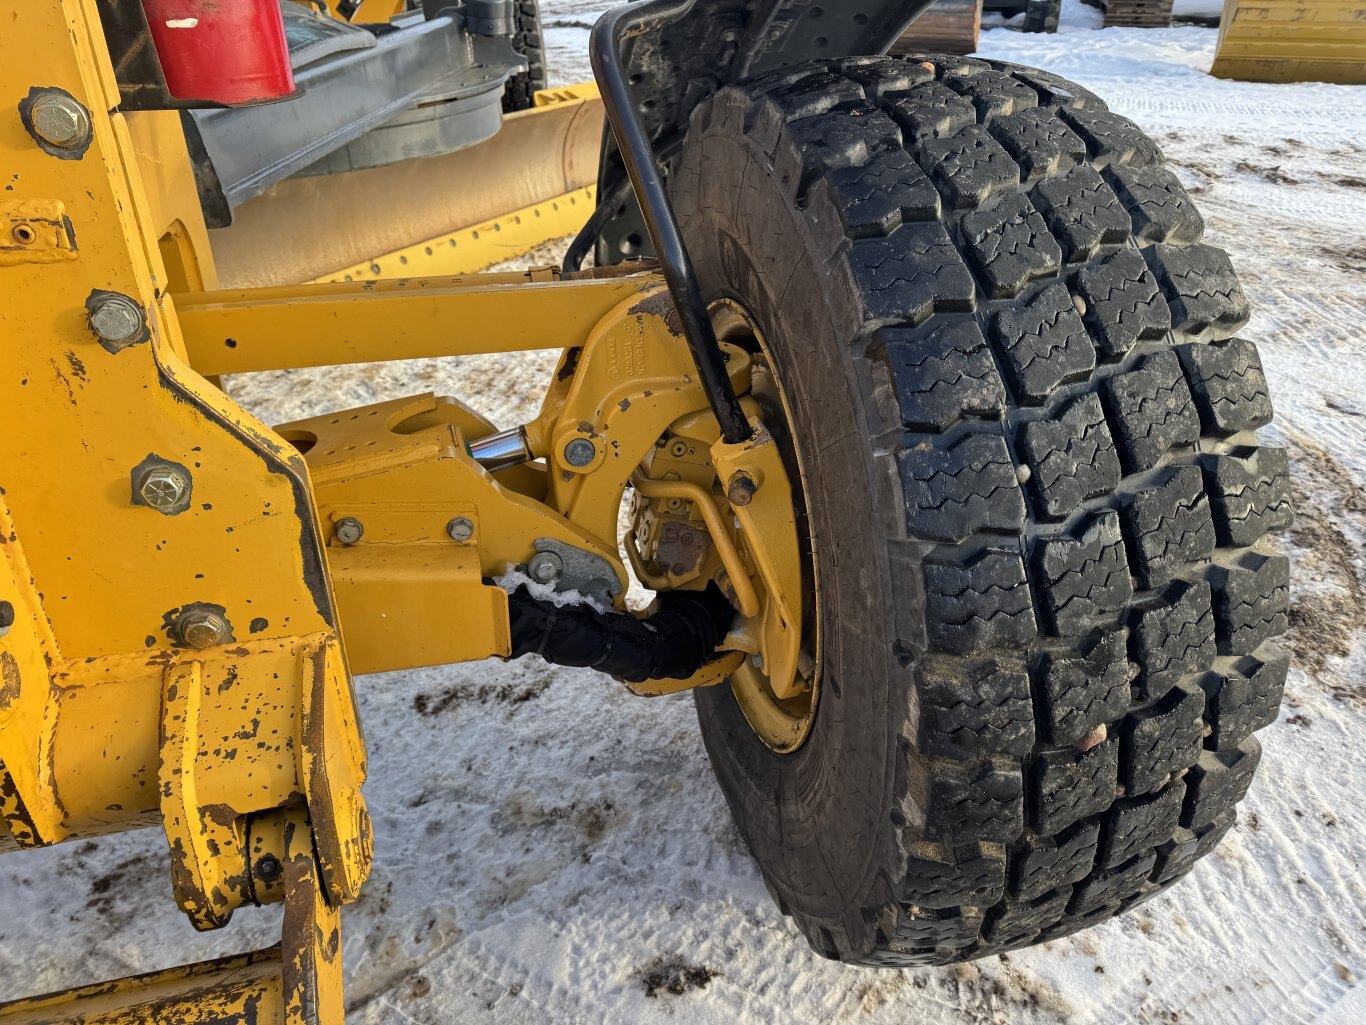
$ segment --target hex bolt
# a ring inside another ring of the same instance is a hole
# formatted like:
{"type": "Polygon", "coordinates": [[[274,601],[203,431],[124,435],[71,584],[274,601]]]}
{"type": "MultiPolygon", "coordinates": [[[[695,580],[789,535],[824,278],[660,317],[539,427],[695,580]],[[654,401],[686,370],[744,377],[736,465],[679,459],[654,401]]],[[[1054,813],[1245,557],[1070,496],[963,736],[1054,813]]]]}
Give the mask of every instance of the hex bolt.
{"type": "Polygon", "coordinates": [[[564,568],[563,561],[559,555],[553,552],[541,552],[532,558],[528,565],[528,575],[537,583],[548,584],[560,578],[564,568]]]}
{"type": "Polygon", "coordinates": [[[170,515],[182,507],[190,488],[191,483],[187,474],[180,468],[166,464],[152,466],[139,478],[138,493],[146,505],[166,515],[170,515]]]}
{"type": "Polygon", "coordinates": [[[63,149],[73,149],[81,147],[89,138],[91,130],[89,115],[83,106],[71,96],[60,92],[44,92],[34,100],[29,112],[34,133],[45,142],[52,146],[63,149]]]}
{"type": "Polygon", "coordinates": [[[469,541],[474,533],[474,526],[471,520],[465,517],[456,517],[447,524],[446,531],[451,540],[462,543],[469,541]]]}
{"type": "Polygon", "coordinates": [[[90,327],[101,340],[117,345],[132,343],[140,337],[147,326],[142,308],[131,297],[115,294],[100,296],[90,310],[89,317],[90,327]]]}
{"type": "Polygon", "coordinates": [[[591,464],[596,457],[596,448],[592,441],[582,438],[569,441],[564,450],[564,457],[568,465],[578,468],[582,468],[591,464]]]}
{"type": "Polygon", "coordinates": [[[0,637],[6,636],[16,621],[16,614],[13,604],[7,600],[0,600],[0,637]]]}
{"type": "Polygon", "coordinates": [[[732,506],[744,507],[749,505],[758,489],[758,485],[752,477],[742,471],[731,476],[727,490],[727,499],[732,506]]]}
{"type": "Polygon", "coordinates": [[[341,544],[349,546],[357,543],[362,537],[364,533],[364,525],[358,519],[351,517],[346,517],[337,521],[334,529],[336,538],[341,544]]]}
{"type": "Polygon", "coordinates": [[[229,639],[231,632],[229,624],[223,615],[208,609],[199,608],[186,611],[179,616],[176,623],[177,631],[183,643],[192,648],[201,649],[212,647],[222,643],[229,639]]]}
{"type": "Polygon", "coordinates": [[[282,877],[283,867],[279,859],[273,855],[268,854],[261,857],[257,862],[255,868],[256,874],[260,879],[268,884],[273,883],[282,877]]]}

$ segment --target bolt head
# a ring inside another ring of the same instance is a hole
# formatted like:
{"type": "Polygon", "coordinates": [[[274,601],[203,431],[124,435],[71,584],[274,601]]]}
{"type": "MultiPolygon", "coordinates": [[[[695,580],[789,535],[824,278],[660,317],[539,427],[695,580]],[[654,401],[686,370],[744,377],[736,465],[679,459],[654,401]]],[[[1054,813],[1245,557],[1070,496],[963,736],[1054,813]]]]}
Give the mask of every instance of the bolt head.
{"type": "Polygon", "coordinates": [[[12,627],[16,621],[16,613],[13,604],[7,600],[0,600],[0,637],[6,635],[12,627]]]}
{"type": "Polygon", "coordinates": [[[281,862],[273,855],[266,854],[258,860],[255,867],[257,876],[267,883],[273,883],[281,877],[283,869],[281,862]]]}
{"type": "Polygon", "coordinates": [[[727,489],[727,499],[732,506],[744,507],[750,504],[758,488],[757,483],[748,474],[741,472],[731,477],[727,489]]]}
{"type": "Polygon", "coordinates": [[[160,466],[149,469],[142,477],[139,483],[139,495],[148,506],[162,513],[170,513],[183,506],[190,489],[190,480],[183,470],[171,466],[160,466]]]}
{"type": "Polygon", "coordinates": [[[224,616],[214,611],[203,609],[196,609],[184,613],[177,619],[177,630],[183,643],[192,648],[201,649],[212,647],[225,642],[230,636],[230,627],[224,616]]]}
{"type": "Polygon", "coordinates": [[[103,340],[111,343],[124,344],[133,342],[141,335],[147,325],[141,307],[130,298],[123,296],[108,296],[101,299],[90,312],[89,322],[92,329],[103,340]]]}
{"type": "Polygon", "coordinates": [[[362,539],[364,532],[364,527],[360,520],[351,517],[347,517],[337,521],[334,529],[337,540],[344,545],[353,545],[362,539]]]}
{"type": "Polygon", "coordinates": [[[564,452],[565,461],[571,466],[578,468],[582,468],[591,464],[596,457],[596,448],[593,442],[587,439],[580,438],[570,441],[566,446],[564,452]]]}
{"type": "Polygon", "coordinates": [[[41,95],[34,102],[29,113],[34,131],[42,140],[53,146],[61,148],[77,148],[89,138],[91,128],[89,116],[82,105],[69,95],[53,92],[41,95]]]}
{"type": "Polygon", "coordinates": [[[537,583],[548,584],[560,578],[563,571],[563,561],[560,556],[552,552],[542,552],[533,557],[528,565],[528,575],[537,583]]]}
{"type": "Polygon", "coordinates": [[[461,543],[469,541],[474,533],[474,526],[471,520],[465,517],[456,517],[449,522],[446,529],[448,536],[453,540],[461,543]]]}

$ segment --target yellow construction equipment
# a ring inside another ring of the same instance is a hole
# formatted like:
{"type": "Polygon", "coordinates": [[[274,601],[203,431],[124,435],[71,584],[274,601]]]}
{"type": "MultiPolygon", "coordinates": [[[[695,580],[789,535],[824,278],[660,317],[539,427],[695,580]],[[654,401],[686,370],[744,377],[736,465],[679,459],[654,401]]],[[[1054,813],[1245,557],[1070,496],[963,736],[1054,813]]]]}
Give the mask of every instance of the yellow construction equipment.
{"type": "Polygon", "coordinates": [[[160,828],[170,854],[169,893],[197,930],[222,928],[240,908],[283,903],[281,942],[266,950],[0,1004],[1,1023],[341,1025],[341,907],[359,897],[374,858],[355,675],[524,654],[607,673],[641,696],[693,691],[717,777],[780,905],[824,956],[880,966],[948,964],[1059,936],[1129,907],[1177,880],[1230,829],[1279,699],[1287,569],[1261,535],[1288,522],[1282,452],[1254,448],[1270,410],[1255,349],[1231,336],[1247,315],[1236,278],[1137,129],[1061,78],[1012,65],[885,52],[929,1],[858,0],[842,6],[651,0],[606,13],[592,35],[597,85],[527,92],[540,42],[535,4],[146,0],[0,0],[8,47],[0,94],[0,852],[137,828],[160,828]],[[457,398],[422,394],[340,411],[321,393],[306,418],[270,427],[232,401],[219,379],[264,371],[541,349],[560,352],[536,417],[497,425],[457,398]],[[563,265],[478,273],[577,230],[563,265]],[[1074,193],[1124,195],[1122,223],[1074,193]],[[657,593],[646,611],[626,607],[633,582],[657,593]]]}
{"type": "Polygon", "coordinates": [[[1222,78],[1269,82],[1321,81],[1348,84],[1366,84],[1366,3],[1354,0],[1225,0],[1216,55],[1210,74],[1222,78]]]}

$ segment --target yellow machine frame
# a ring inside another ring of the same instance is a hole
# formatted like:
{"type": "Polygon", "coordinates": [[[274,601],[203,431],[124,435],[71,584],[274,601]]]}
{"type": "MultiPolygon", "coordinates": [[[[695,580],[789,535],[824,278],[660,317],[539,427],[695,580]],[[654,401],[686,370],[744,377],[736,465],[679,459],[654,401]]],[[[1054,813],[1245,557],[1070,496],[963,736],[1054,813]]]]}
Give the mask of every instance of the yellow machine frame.
{"type": "MultiPolygon", "coordinates": [[[[282,943],[267,951],[2,1005],[0,1022],[342,1022],[339,906],[355,899],[371,867],[370,825],[361,791],[367,765],[351,675],[509,654],[508,594],[490,580],[529,561],[547,541],[570,547],[610,567],[618,609],[629,575],[615,531],[627,487],[634,484],[637,531],[625,551],[653,587],[700,587],[723,580],[742,615],[724,656],[690,680],[636,685],[642,694],[720,683],[750,654],[764,656],[782,698],[798,659],[800,566],[791,483],[753,400],[743,400],[759,431],[742,446],[721,443],[660,276],[647,271],[562,277],[555,271],[351,281],[410,261],[449,271],[434,252],[443,238],[467,267],[487,266],[501,250],[468,226],[383,249],[387,228],[358,230],[379,255],[326,269],[317,224],[295,273],[334,282],[280,283],[289,262],[267,251],[256,216],[216,239],[205,228],[175,112],[123,113],[94,0],[0,0],[0,19],[11,39],[0,122],[0,274],[4,455],[0,457],[0,597],[11,609],[0,644],[0,851],[160,823],[172,855],[171,892],[197,929],[220,928],[241,905],[285,903],[282,943]],[[564,351],[538,418],[523,427],[530,462],[491,473],[469,451],[497,428],[457,400],[426,395],[318,416],[271,430],[233,403],[215,384],[219,375],[285,368],[531,349],[564,351]],[[711,539],[700,563],[652,570],[643,555],[672,523],[711,539]],[[24,111],[52,100],[88,128],[82,146],[57,147],[24,111]],[[722,481],[747,480],[752,500],[729,504],[722,481]]],[[[560,179],[569,187],[506,217],[541,221],[540,237],[569,230],[592,209],[580,167],[560,179]]],[[[590,90],[545,97],[546,111],[513,130],[562,136],[593,110],[590,90]]],[[[738,394],[750,388],[751,353],[728,344],[728,368],[738,394]]]]}

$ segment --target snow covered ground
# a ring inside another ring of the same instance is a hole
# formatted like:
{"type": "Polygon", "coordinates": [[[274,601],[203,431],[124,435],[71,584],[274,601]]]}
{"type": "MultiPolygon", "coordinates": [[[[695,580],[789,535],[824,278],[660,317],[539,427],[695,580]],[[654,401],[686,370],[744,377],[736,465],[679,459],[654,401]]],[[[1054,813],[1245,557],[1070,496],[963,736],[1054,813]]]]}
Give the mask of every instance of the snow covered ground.
{"type": "MultiPolygon", "coordinates": [[[[983,53],[1053,70],[1086,84],[1154,134],[1203,208],[1210,240],[1230,250],[1257,311],[1245,334],[1260,345],[1279,411],[1270,438],[1293,452],[1300,517],[1287,542],[1296,562],[1296,605],[1288,643],[1295,655],[1283,718],[1264,733],[1265,759],[1236,831],[1175,890],[1117,921],[1034,950],[947,970],[877,972],[836,966],[816,958],[772,906],[712,782],[689,699],[632,699],[598,676],[531,663],[491,663],[365,678],[358,685],[372,762],[367,794],[377,827],[375,871],[360,902],[344,914],[351,1023],[614,1025],[760,1023],[1191,1023],[1201,1025],[1366,1022],[1366,813],[1362,800],[1366,730],[1366,156],[1366,90],[1324,85],[1263,86],[1208,79],[1216,32],[1197,28],[1099,31],[1099,13],[1067,0],[1058,36],[984,32],[983,53]]],[[[278,939],[278,910],[246,911],[224,932],[198,935],[171,905],[163,838],[150,831],[6,858],[0,876],[0,999],[264,945],[278,939]]],[[[310,392],[339,407],[428,389],[470,396],[506,423],[528,415],[548,367],[543,357],[272,375],[233,383],[234,393],[273,422],[299,415],[310,392]]],[[[585,78],[586,25],[607,4],[546,0],[557,79],[585,78]]]]}

